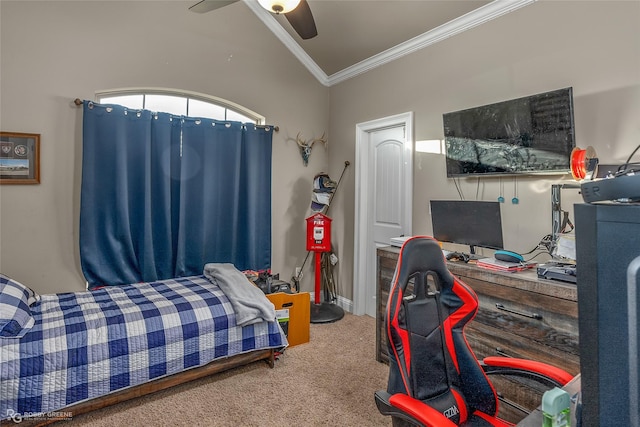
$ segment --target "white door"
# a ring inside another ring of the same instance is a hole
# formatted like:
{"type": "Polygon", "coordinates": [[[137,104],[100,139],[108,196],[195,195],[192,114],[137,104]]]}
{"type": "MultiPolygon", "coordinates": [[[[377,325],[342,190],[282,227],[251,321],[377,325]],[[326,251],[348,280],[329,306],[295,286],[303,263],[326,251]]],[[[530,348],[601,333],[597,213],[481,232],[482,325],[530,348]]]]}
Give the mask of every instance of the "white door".
{"type": "Polygon", "coordinates": [[[405,125],[396,127],[378,130],[370,132],[370,146],[373,164],[372,173],[375,184],[374,190],[371,195],[373,206],[372,214],[373,228],[373,240],[377,248],[389,245],[390,238],[399,236],[404,233],[403,214],[405,209],[403,193],[404,179],[404,161],[405,125]]]}
{"type": "Polygon", "coordinates": [[[356,148],[356,199],[354,275],[354,313],[376,316],[376,247],[388,246],[391,237],[411,234],[412,186],[412,114],[408,113],[357,125],[358,137],[356,148]]]}

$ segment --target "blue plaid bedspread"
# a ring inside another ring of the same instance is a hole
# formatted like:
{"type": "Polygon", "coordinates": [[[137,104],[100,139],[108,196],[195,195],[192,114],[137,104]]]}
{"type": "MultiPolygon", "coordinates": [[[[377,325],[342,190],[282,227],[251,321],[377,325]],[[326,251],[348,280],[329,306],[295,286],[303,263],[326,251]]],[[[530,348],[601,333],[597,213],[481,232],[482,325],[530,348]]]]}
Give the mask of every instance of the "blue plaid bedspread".
{"type": "Polygon", "coordinates": [[[0,420],[18,414],[58,411],[68,405],[209,363],[214,360],[258,349],[285,347],[286,338],[277,322],[262,322],[243,327],[237,326],[231,304],[219,287],[201,275],[157,282],[105,288],[85,292],[42,295],[40,302],[30,307],[36,324],[21,338],[0,338],[0,420]]]}

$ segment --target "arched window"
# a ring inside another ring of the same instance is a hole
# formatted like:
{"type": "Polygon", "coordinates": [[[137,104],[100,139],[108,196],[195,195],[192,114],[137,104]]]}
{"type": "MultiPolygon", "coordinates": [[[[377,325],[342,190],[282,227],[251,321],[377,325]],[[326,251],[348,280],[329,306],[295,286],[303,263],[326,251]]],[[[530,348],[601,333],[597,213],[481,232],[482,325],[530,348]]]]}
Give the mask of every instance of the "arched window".
{"type": "Polygon", "coordinates": [[[184,91],[165,89],[136,88],[138,89],[125,89],[96,92],[96,100],[103,104],[118,104],[133,109],[144,109],[153,111],[193,117],[200,117],[221,120],[237,121],[245,123],[250,122],[260,125],[265,123],[264,117],[246,108],[234,103],[217,97],[184,91]]]}

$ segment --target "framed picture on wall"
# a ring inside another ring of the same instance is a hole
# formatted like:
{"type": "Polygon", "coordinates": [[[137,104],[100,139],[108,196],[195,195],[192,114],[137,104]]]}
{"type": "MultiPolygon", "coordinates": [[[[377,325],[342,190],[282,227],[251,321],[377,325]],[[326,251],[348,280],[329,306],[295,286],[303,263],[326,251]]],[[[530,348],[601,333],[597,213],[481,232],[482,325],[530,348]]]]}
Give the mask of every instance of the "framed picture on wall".
{"type": "Polygon", "coordinates": [[[0,132],[0,184],[40,184],[40,134],[21,133],[11,132],[0,132]]]}

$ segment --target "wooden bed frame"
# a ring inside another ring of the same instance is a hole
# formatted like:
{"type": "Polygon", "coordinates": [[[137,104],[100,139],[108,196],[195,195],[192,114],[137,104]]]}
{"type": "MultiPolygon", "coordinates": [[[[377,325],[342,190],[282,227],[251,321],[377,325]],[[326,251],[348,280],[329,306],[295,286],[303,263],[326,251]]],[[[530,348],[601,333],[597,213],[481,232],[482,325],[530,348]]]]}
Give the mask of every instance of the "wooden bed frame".
{"type": "Polygon", "coordinates": [[[75,416],[113,405],[201,378],[258,361],[265,360],[272,369],[274,365],[276,352],[272,349],[263,349],[215,360],[208,364],[154,380],[149,382],[110,393],[104,396],[77,403],[54,412],[61,413],[59,417],[50,417],[33,419],[25,418],[18,425],[10,420],[0,420],[0,425],[36,426],[43,426],[75,416]]]}

